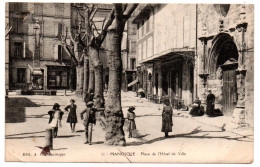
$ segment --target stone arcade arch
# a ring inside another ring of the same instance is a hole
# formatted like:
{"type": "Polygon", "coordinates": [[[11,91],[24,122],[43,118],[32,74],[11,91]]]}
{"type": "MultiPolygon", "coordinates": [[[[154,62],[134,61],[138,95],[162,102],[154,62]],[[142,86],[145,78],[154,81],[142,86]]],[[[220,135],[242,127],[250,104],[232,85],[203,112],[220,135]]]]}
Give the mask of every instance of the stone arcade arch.
{"type": "Polygon", "coordinates": [[[227,33],[219,33],[212,41],[212,45],[207,61],[207,70],[209,74],[210,74],[208,78],[209,82],[209,89],[214,89],[216,97],[216,103],[219,103],[219,107],[215,106],[223,111],[224,115],[228,115],[228,116],[232,115],[233,111],[236,106],[237,102],[237,91],[236,74],[236,70],[238,66],[238,56],[239,58],[238,50],[236,44],[231,36],[227,33]]]}

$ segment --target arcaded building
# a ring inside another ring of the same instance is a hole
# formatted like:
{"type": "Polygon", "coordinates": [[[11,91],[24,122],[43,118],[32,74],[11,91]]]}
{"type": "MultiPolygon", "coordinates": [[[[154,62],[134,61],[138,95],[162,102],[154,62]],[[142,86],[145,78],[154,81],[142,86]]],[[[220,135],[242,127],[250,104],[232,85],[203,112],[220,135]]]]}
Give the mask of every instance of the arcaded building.
{"type": "Polygon", "coordinates": [[[137,75],[139,79],[139,87],[144,89],[145,94],[147,99],[157,102],[168,97],[173,105],[175,100],[182,101],[187,106],[191,105],[197,96],[202,102],[202,105],[206,106],[206,98],[210,89],[216,97],[215,108],[221,110],[225,116],[234,117],[235,122],[253,125],[254,77],[254,5],[224,4],[141,4],[136,11],[136,16],[132,23],[137,24],[137,75]]]}
{"type": "Polygon", "coordinates": [[[139,83],[139,87],[143,88],[148,99],[152,101],[159,101],[166,98],[170,99],[171,103],[175,101],[183,100],[186,105],[192,104],[192,102],[195,96],[194,79],[194,71],[196,44],[196,5],[192,4],[149,4],[145,5],[140,5],[135,12],[136,12],[136,16],[133,21],[137,26],[137,64],[139,83]]]}

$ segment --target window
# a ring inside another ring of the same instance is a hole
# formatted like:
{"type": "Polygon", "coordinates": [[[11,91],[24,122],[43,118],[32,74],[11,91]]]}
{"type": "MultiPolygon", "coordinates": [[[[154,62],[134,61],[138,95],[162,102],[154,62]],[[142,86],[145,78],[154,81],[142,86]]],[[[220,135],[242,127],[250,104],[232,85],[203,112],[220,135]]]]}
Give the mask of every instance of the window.
{"type": "Polygon", "coordinates": [[[23,43],[21,42],[14,42],[14,57],[21,58],[23,57],[23,48],[22,50],[23,46],[23,43]]]}
{"type": "Polygon", "coordinates": [[[55,36],[56,36],[60,37],[58,36],[63,35],[63,27],[62,23],[54,23],[55,31],[55,36]]]}
{"type": "Polygon", "coordinates": [[[56,4],[55,7],[55,15],[56,17],[60,17],[63,16],[64,12],[64,4],[62,3],[58,3],[60,4],[56,4]]]}
{"type": "Polygon", "coordinates": [[[11,1],[10,6],[10,11],[19,12],[23,11],[22,10],[22,3],[12,3],[11,1]]]}
{"type": "Polygon", "coordinates": [[[154,14],[150,13],[149,24],[149,31],[152,31],[153,29],[153,15],[154,14]]]}
{"type": "Polygon", "coordinates": [[[146,27],[147,23],[147,19],[146,19],[142,22],[144,22],[143,25],[143,34],[144,36],[147,32],[146,29],[147,31],[146,27]]]}
{"type": "Polygon", "coordinates": [[[22,20],[20,19],[13,19],[12,22],[12,31],[15,33],[22,33],[22,28],[23,28],[22,24],[22,20]]]}
{"type": "Polygon", "coordinates": [[[138,22],[137,27],[137,37],[139,40],[140,36],[140,24],[138,22]]]}
{"type": "Polygon", "coordinates": [[[137,29],[135,24],[129,24],[129,34],[133,35],[137,35],[136,34],[137,29]]]}
{"type": "Polygon", "coordinates": [[[17,68],[17,83],[25,83],[25,76],[26,68],[17,68]]]}
{"type": "Polygon", "coordinates": [[[34,13],[37,14],[42,15],[43,11],[43,4],[37,3],[35,3],[34,6],[34,13]]]}
{"type": "Polygon", "coordinates": [[[62,46],[60,45],[58,45],[58,61],[61,62],[62,60],[62,46]]]}
{"type": "Polygon", "coordinates": [[[149,33],[149,25],[150,19],[149,17],[146,21],[146,33],[149,33]]]}
{"type": "Polygon", "coordinates": [[[59,23],[58,26],[58,34],[59,36],[63,34],[62,31],[63,33],[62,29],[63,31],[63,27],[61,23],[59,23]]]}
{"type": "Polygon", "coordinates": [[[147,54],[146,49],[146,39],[143,43],[143,53],[142,56],[144,60],[145,58],[146,60],[147,56],[146,52],[147,54]]]}
{"type": "Polygon", "coordinates": [[[136,41],[130,41],[130,53],[135,53],[136,51],[136,41]]]}
{"type": "Polygon", "coordinates": [[[141,61],[142,59],[142,46],[141,42],[138,46],[138,61],[141,61]]]}
{"type": "Polygon", "coordinates": [[[144,21],[142,21],[141,26],[141,34],[140,32],[141,38],[144,34],[144,21]]]}
{"type": "Polygon", "coordinates": [[[130,61],[130,67],[133,71],[135,69],[136,63],[136,59],[135,58],[131,58],[130,61]]]}

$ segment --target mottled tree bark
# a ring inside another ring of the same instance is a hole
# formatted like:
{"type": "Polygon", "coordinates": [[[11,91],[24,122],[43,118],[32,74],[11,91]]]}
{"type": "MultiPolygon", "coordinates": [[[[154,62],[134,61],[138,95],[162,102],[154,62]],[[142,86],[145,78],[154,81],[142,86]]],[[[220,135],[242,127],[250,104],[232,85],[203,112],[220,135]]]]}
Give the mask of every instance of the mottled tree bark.
{"type": "Polygon", "coordinates": [[[118,4],[114,4],[115,14],[115,18],[112,23],[108,30],[108,45],[107,50],[108,48],[109,66],[109,82],[104,114],[106,122],[106,143],[110,145],[115,145],[124,146],[126,142],[123,129],[124,123],[124,118],[121,105],[121,94],[122,72],[121,47],[122,36],[124,29],[125,23],[138,5],[136,4],[126,5],[118,4]]]}
{"type": "Polygon", "coordinates": [[[83,100],[85,100],[87,95],[88,90],[89,78],[89,60],[87,56],[88,55],[85,55],[84,60],[84,76],[83,91],[83,100]]]}
{"type": "Polygon", "coordinates": [[[105,108],[106,130],[106,143],[110,145],[117,145],[124,146],[125,144],[125,140],[123,128],[124,122],[124,118],[121,106],[121,90],[122,70],[121,49],[121,45],[122,33],[118,32],[114,30],[110,30],[107,36],[110,42],[109,42],[108,46],[109,66],[109,82],[107,95],[105,108]]]}
{"type": "Polygon", "coordinates": [[[94,92],[94,106],[97,108],[103,108],[104,106],[103,86],[103,67],[102,63],[101,63],[99,58],[99,54],[98,50],[94,48],[90,48],[90,54],[91,60],[93,64],[94,74],[94,92]]]}
{"type": "Polygon", "coordinates": [[[94,86],[95,88],[94,81],[94,69],[93,64],[90,60],[89,62],[89,78],[88,89],[88,93],[93,92],[94,92],[94,86]]]}

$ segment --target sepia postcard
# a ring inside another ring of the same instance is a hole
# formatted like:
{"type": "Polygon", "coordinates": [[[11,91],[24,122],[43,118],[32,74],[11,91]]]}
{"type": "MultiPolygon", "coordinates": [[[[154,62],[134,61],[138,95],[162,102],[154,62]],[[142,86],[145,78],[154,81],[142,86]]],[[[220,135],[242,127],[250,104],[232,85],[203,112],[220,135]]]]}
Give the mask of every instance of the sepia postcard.
{"type": "Polygon", "coordinates": [[[253,163],[254,159],[254,4],[213,4],[135,3],[92,3],[16,2],[5,2],[5,162],[71,162],[156,163],[253,163]]]}

